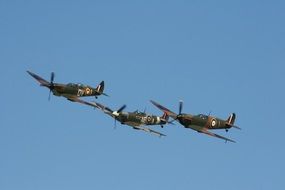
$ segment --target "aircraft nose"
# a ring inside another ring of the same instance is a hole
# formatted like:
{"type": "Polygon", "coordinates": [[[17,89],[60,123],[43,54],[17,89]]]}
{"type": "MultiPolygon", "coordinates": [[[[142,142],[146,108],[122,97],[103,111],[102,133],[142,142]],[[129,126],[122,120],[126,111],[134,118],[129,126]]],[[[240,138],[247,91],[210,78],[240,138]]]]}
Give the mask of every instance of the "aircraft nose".
{"type": "Polygon", "coordinates": [[[185,115],[181,114],[177,116],[177,120],[182,124],[184,124],[187,120],[185,117],[185,115]]]}
{"type": "Polygon", "coordinates": [[[183,115],[182,114],[178,114],[180,115],[177,115],[177,118],[179,121],[183,119],[183,115]]]}
{"type": "Polygon", "coordinates": [[[115,112],[114,110],[113,115],[117,117],[119,116],[119,113],[116,111],[115,112]]]}

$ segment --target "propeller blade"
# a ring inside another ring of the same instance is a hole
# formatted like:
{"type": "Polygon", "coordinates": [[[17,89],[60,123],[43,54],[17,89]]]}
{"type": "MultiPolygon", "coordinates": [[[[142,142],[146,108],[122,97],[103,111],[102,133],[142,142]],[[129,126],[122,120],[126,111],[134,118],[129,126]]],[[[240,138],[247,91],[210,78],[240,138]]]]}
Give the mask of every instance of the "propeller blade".
{"type": "Polygon", "coordinates": [[[179,115],[181,115],[183,107],[183,101],[181,99],[179,102],[179,115]]]}
{"type": "Polygon", "coordinates": [[[126,105],[124,105],[116,111],[118,112],[116,113],[119,113],[123,111],[126,107],[126,105]]]}
{"type": "Polygon", "coordinates": [[[50,99],[51,93],[54,88],[54,82],[53,84],[54,80],[55,75],[53,71],[51,74],[50,81],[49,89],[50,89],[48,100],[50,101],[50,99]]]}
{"type": "Polygon", "coordinates": [[[51,91],[50,89],[48,99],[50,102],[50,96],[51,98],[50,94],[51,96],[51,91]]]}
{"type": "Polygon", "coordinates": [[[117,126],[117,122],[116,121],[118,120],[114,119],[114,128],[115,130],[117,126]]]}
{"type": "Polygon", "coordinates": [[[53,84],[55,75],[53,71],[51,74],[50,83],[53,84]]]}

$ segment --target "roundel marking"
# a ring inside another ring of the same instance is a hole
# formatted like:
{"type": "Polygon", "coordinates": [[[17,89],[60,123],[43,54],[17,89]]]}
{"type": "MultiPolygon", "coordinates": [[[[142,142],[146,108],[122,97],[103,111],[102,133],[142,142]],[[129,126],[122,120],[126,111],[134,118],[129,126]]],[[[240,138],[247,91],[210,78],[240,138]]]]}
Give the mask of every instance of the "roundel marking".
{"type": "Polygon", "coordinates": [[[86,88],[85,90],[87,95],[89,95],[91,90],[89,89],[91,88],[86,88]]]}
{"type": "Polygon", "coordinates": [[[217,122],[215,118],[213,118],[211,122],[211,126],[214,127],[216,126],[217,122]]]}

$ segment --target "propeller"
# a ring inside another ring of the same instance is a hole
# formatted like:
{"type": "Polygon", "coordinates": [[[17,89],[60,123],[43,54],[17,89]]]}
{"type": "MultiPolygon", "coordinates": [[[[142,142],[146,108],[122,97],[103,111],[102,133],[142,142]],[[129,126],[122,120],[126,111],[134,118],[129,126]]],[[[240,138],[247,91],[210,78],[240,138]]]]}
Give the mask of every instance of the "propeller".
{"type": "Polygon", "coordinates": [[[54,80],[55,74],[53,71],[51,74],[51,80],[50,78],[51,83],[52,85],[54,80]]]}
{"type": "Polygon", "coordinates": [[[51,92],[54,88],[54,81],[55,75],[54,72],[51,73],[50,82],[49,90],[50,88],[48,100],[50,101],[50,98],[51,92]]]}
{"type": "Polygon", "coordinates": [[[114,117],[114,129],[116,129],[117,124],[116,126],[117,118],[122,111],[126,108],[126,105],[121,106],[117,111],[112,112],[112,114],[114,117]]]}
{"type": "Polygon", "coordinates": [[[126,105],[124,105],[118,109],[117,112],[117,113],[121,113],[126,107],[126,105]]]}
{"type": "Polygon", "coordinates": [[[114,119],[114,128],[115,130],[117,126],[117,122],[116,121],[118,120],[114,119]]]}
{"type": "Polygon", "coordinates": [[[175,119],[174,119],[171,121],[167,123],[174,124],[172,123],[182,117],[183,103],[183,102],[181,99],[179,102],[179,112],[175,119]]]}
{"type": "Polygon", "coordinates": [[[179,102],[179,115],[181,115],[183,107],[183,101],[181,99],[179,102]]]}

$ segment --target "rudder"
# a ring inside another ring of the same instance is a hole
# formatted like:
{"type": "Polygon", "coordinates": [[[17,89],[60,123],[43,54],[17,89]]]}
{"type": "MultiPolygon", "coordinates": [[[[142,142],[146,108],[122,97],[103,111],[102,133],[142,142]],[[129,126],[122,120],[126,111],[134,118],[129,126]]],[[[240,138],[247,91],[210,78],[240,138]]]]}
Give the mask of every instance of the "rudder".
{"type": "Polygon", "coordinates": [[[165,111],[164,114],[160,117],[163,119],[167,122],[168,122],[169,118],[169,116],[165,111]]]}
{"type": "Polygon", "coordinates": [[[236,118],[236,114],[234,113],[232,113],[227,120],[227,123],[232,126],[233,126],[236,118]]]}

